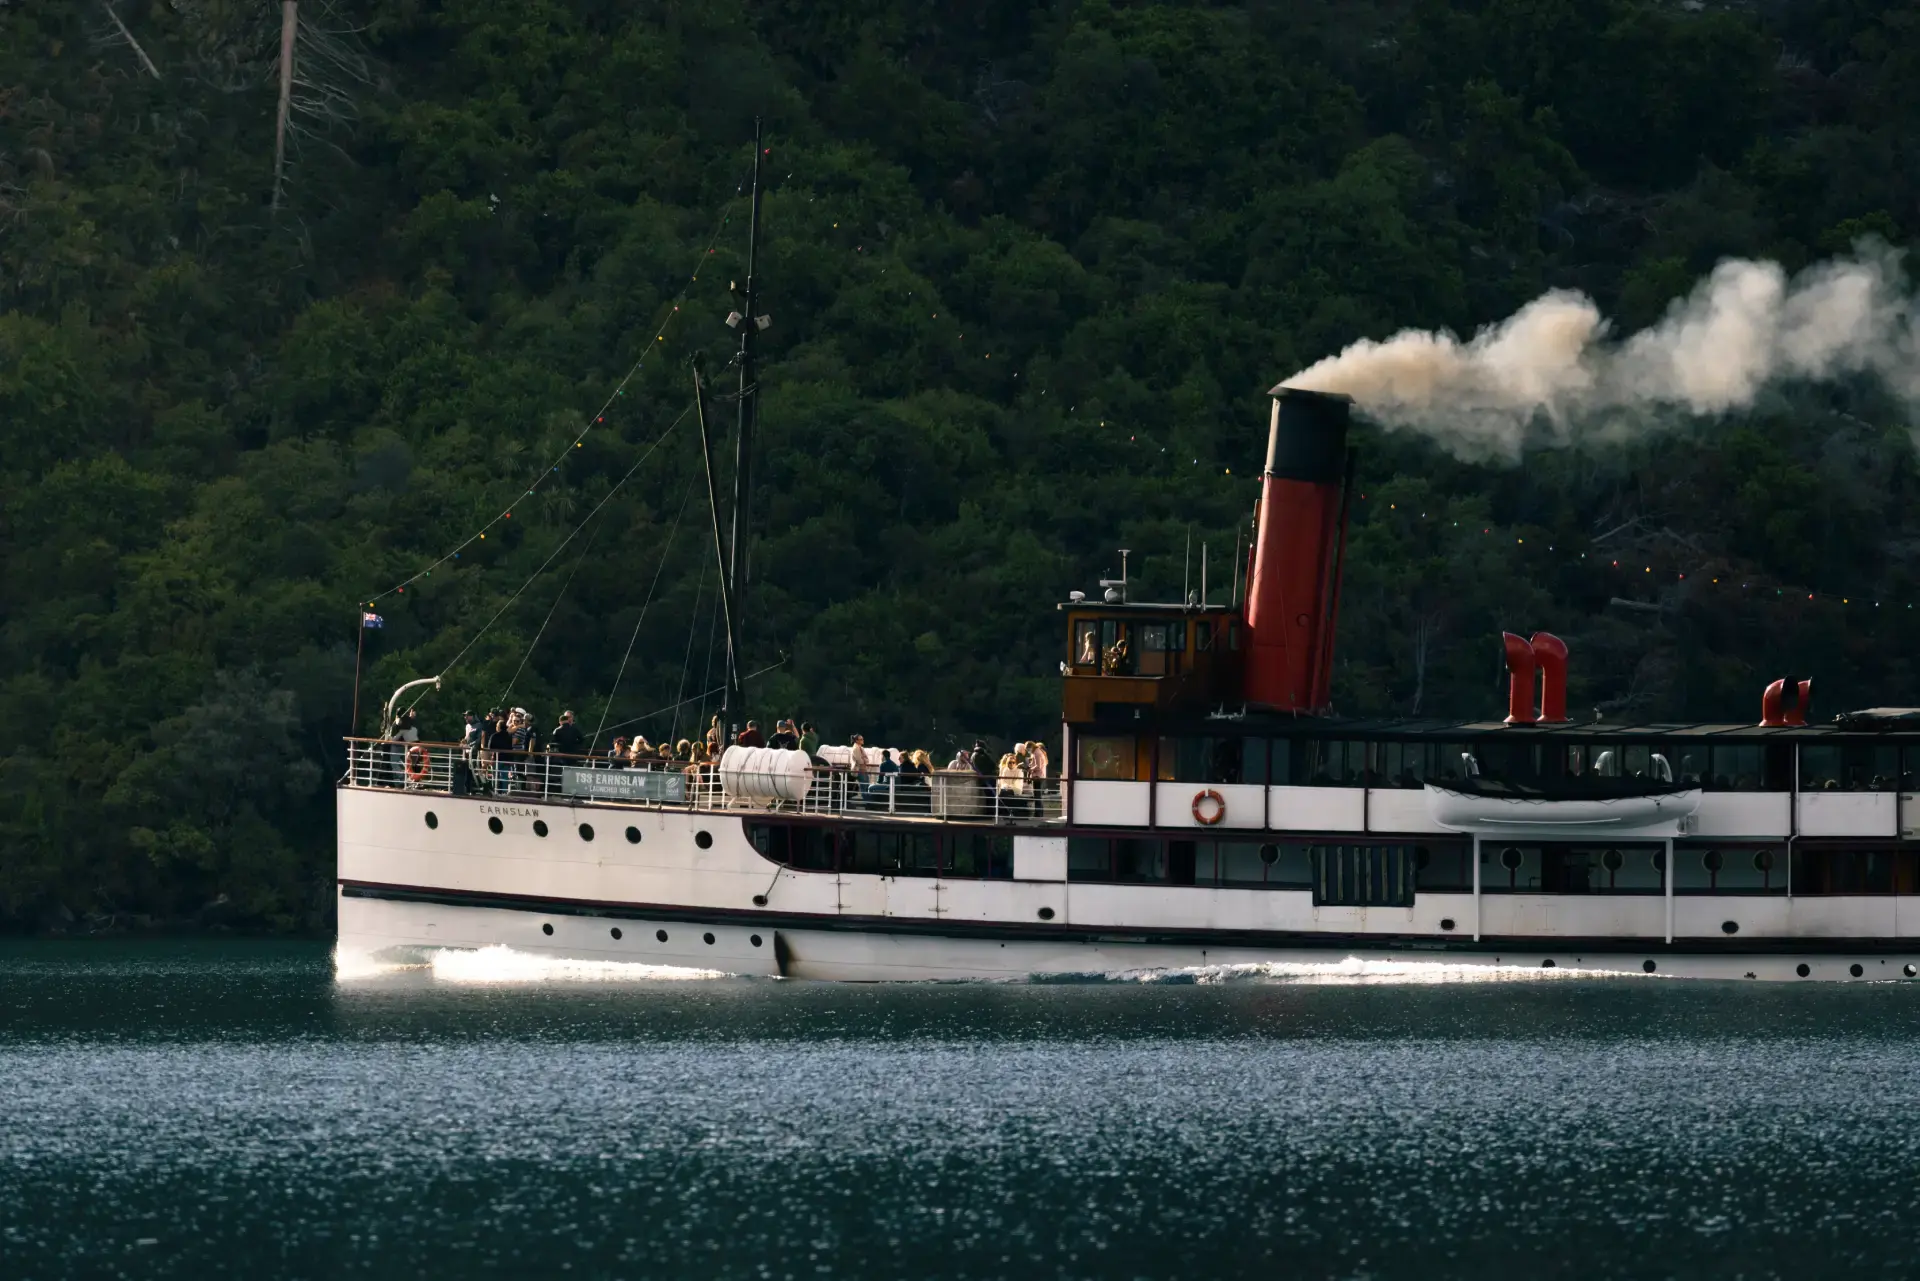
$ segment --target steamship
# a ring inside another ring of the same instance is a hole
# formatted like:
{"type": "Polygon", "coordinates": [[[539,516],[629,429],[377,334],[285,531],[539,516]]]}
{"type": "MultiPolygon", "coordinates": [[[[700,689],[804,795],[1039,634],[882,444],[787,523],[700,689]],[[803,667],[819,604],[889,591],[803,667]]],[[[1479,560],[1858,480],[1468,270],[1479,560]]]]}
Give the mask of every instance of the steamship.
{"type": "Polygon", "coordinates": [[[1331,714],[1329,688],[1353,476],[1345,398],[1277,387],[1241,604],[1133,602],[1119,589],[1058,603],[1062,697],[1057,779],[1006,781],[938,772],[929,779],[855,774],[794,752],[730,747],[712,776],[599,768],[594,761],[472,762],[450,744],[351,743],[352,765],[338,788],[338,921],[341,952],[393,959],[501,944],[533,954],[825,980],[943,980],[1384,963],[1742,980],[1909,981],[1920,958],[1920,710],[1880,707],[1813,724],[1810,681],[1779,680],[1761,692],[1758,722],[1625,724],[1573,721],[1566,712],[1567,647],[1548,633],[1503,636],[1511,686],[1504,717],[1473,722],[1347,719],[1331,714]]]}

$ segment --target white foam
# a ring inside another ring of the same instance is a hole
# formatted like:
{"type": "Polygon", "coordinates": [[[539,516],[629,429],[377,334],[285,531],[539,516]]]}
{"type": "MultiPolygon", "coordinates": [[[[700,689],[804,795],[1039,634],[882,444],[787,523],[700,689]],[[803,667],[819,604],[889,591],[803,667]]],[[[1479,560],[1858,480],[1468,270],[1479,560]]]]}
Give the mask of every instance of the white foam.
{"type": "Polygon", "coordinates": [[[1559,966],[1549,967],[1348,957],[1336,962],[1265,962],[1124,970],[1092,976],[1106,981],[1151,984],[1219,984],[1239,981],[1274,980],[1305,984],[1351,985],[1398,984],[1402,985],[1545,981],[1586,978],[1646,977],[1623,972],[1559,966]]]}
{"type": "Polygon", "coordinates": [[[500,944],[476,949],[442,949],[432,953],[430,965],[435,981],[467,984],[578,981],[600,982],[708,980],[729,977],[724,971],[631,962],[561,958],[521,952],[500,944]]]}
{"type": "Polygon", "coordinates": [[[405,961],[366,952],[348,950],[337,943],[333,958],[336,981],[350,981],[376,978],[411,970],[427,968],[425,960],[405,961]]]}

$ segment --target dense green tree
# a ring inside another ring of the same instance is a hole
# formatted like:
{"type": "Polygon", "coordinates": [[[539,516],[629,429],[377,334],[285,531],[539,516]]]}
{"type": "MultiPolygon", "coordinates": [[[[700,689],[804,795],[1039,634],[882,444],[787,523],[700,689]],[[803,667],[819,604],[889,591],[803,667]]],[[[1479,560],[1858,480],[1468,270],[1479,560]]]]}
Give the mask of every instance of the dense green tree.
{"type": "MultiPolygon", "coordinates": [[[[1794,269],[1870,235],[1903,246],[1920,218],[1920,27],[1907,7],[1813,0],[1749,7],[1482,0],[1208,4],[733,0],[627,6],[584,0],[303,0],[282,199],[274,206],[278,7],[249,0],[117,0],[130,42],[95,0],[0,4],[0,688],[17,730],[0,754],[0,922],[23,928],[112,919],[322,929],[330,903],[331,795],[357,698],[361,731],[401,681],[444,670],[447,686],[420,704],[430,731],[452,732],[462,707],[503,701],[664,736],[690,733],[713,704],[719,605],[687,359],[707,355],[724,471],[732,415],[728,286],[743,272],[751,122],[767,125],[761,426],[744,639],[755,707],[944,750],[958,737],[1040,733],[1056,713],[1057,598],[1132,559],[1139,592],[1177,594],[1190,537],[1224,600],[1255,492],[1270,384],[1346,343],[1418,324],[1471,333],[1549,286],[1586,289],[1625,327],[1651,323],[1722,255],[1772,255],[1794,269]],[[366,600],[387,625],[355,634],[366,600]]],[[[1479,716],[1500,706],[1493,631],[1554,627],[1574,643],[1573,698],[1619,716],[1745,717],[1766,678],[1813,674],[1828,705],[1916,700],[1920,541],[1910,424],[1879,391],[1786,388],[1737,421],[1664,424],[1635,443],[1482,468],[1364,423],[1335,698],[1355,713],[1479,716]]]]}

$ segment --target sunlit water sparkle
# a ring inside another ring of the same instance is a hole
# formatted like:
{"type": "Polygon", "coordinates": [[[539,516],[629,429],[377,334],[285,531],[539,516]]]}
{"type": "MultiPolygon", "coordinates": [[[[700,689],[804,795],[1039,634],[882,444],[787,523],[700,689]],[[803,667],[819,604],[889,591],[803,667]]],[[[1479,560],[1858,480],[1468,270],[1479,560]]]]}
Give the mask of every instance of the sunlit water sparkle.
{"type": "Polygon", "coordinates": [[[1314,972],[1151,973],[1076,984],[847,986],[614,971],[485,952],[341,979],[324,947],[48,944],[0,948],[0,1258],[12,1276],[466,1276],[1731,1277],[1910,1276],[1920,1269],[1920,992],[1911,986],[1444,980],[1337,962],[1314,972]]]}

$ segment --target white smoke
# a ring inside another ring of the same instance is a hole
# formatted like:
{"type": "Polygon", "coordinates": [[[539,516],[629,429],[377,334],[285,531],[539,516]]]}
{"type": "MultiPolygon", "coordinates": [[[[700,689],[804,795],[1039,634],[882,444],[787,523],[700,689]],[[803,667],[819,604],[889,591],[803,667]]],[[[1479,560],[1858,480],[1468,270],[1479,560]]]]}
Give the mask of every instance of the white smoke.
{"type": "Polygon", "coordinates": [[[1920,409],[1920,315],[1895,251],[1863,242],[1851,257],[1818,264],[1790,278],[1775,262],[1725,260],[1657,324],[1619,340],[1586,294],[1553,290],[1464,342],[1448,332],[1405,330],[1383,341],[1361,340],[1286,380],[1283,386],[1348,394],[1370,416],[1389,426],[1423,432],[1464,458],[1517,458],[1527,445],[1622,439],[1644,434],[1682,415],[1715,415],[1746,408],[1768,386],[1794,380],[1820,380],[1861,373],[1876,375],[1912,408],[1920,409]]]}

